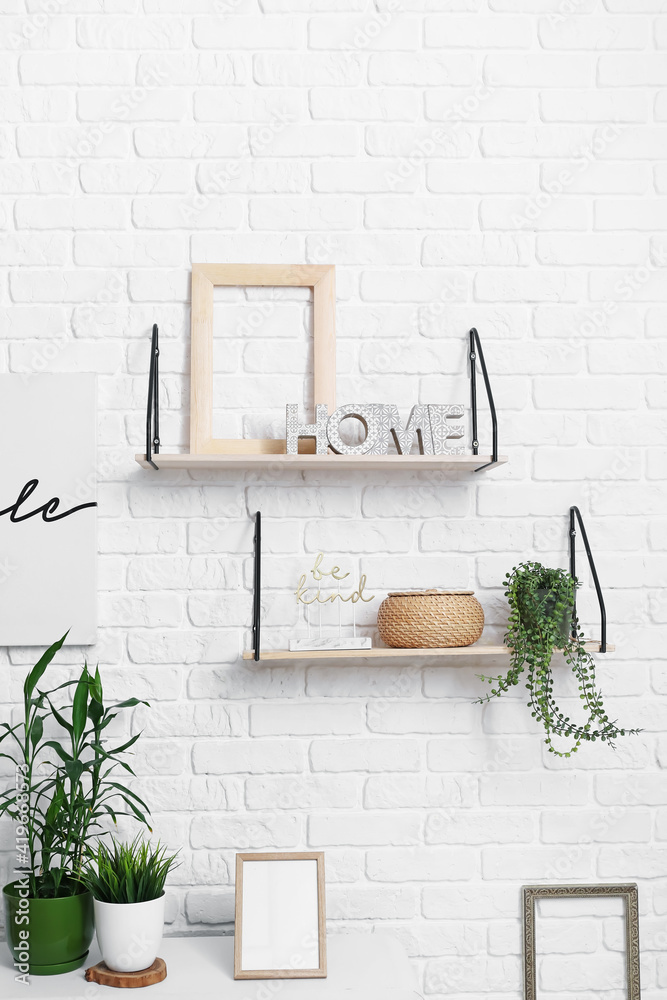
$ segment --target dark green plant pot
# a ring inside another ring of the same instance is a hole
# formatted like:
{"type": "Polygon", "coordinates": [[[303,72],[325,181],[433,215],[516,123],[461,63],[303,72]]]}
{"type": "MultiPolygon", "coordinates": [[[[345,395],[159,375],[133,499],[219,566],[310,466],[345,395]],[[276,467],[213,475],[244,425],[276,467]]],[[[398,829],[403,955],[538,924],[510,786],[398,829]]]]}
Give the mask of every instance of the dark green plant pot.
{"type": "MultiPolygon", "coordinates": [[[[554,619],[555,600],[549,591],[545,589],[538,589],[536,593],[538,601],[543,605],[539,613],[536,607],[522,605],[521,616],[526,625],[534,626],[541,621],[542,616],[554,619]]],[[[568,640],[571,636],[573,609],[570,605],[565,610],[560,619],[556,624],[558,632],[563,640],[568,640]]]]}
{"type": "Polygon", "coordinates": [[[28,972],[33,975],[56,975],[80,968],[85,962],[94,932],[93,899],[91,893],[87,891],[71,896],[53,899],[20,899],[18,884],[14,882],[5,886],[3,891],[7,940],[17,968],[17,974],[28,972]],[[28,932],[28,938],[21,937],[20,931],[28,932]]]}

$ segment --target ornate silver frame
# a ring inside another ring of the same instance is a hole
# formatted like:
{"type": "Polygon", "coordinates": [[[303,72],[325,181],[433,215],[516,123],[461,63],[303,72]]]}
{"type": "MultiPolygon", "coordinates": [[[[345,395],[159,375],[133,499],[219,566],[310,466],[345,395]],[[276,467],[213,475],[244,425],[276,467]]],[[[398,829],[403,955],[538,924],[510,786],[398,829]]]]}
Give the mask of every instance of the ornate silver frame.
{"type": "Polygon", "coordinates": [[[626,960],[627,1000],[640,1000],[640,961],[639,938],[638,888],[636,883],[627,884],[523,886],[522,891],[524,996],[525,1000],[537,1000],[536,974],[535,927],[535,900],[541,898],[606,897],[621,897],[625,902],[626,960]]]}

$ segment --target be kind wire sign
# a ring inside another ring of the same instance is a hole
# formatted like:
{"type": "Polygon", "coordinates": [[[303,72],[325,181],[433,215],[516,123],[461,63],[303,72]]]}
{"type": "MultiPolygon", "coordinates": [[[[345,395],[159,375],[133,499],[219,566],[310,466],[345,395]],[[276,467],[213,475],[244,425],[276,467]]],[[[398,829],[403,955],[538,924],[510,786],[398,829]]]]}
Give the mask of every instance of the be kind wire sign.
{"type": "Polygon", "coordinates": [[[366,594],[367,578],[362,572],[355,587],[349,582],[350,573],[342,571],[337,564],[328,569],[324,567],[325,553],[319,552],[308,574],[301,573],[295,593],[297,606],[303,617],[308,630],[307,637],[290,638],[289,650],[337,650],[370,648],[372,644],[371,637],[357,635],[356,603],[371,603],[375,596],[366,594]],[[332,624],[331,620],[323,620],[322,607],[337,608],[337,635],[326,634],[322,631],[332,624]],[[352,611],[352,636],[343,636],[343,606],[349,606],[352,611]],[[312,633],[313,605],[316,610],[316,636],[312,633]]]}
{"type": "Polygon", "coordinates": [[[29,375],[1,374],[0,379],[0,417],[2,429],[0,443],[0,646],[29,645],[50,645],[69,629],[68,644],[92,644],[96,638],[96,397],[94,374],[43,374],[29,375]]]}

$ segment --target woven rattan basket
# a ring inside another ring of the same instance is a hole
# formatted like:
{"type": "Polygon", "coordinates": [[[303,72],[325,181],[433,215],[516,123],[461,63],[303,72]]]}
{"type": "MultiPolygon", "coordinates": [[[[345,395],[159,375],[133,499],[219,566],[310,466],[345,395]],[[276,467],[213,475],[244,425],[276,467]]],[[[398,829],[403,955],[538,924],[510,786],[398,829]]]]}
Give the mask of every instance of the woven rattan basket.
{"type": "Polygon", "coordinates": [[[390,593],[380,606],[377,621],[380,636],[387,646],[401,648],[437,648],[469,646],[481,638],[484,622],[484,612],[473,591],[449,591],[427,590],[426,591],[390,593]]]}

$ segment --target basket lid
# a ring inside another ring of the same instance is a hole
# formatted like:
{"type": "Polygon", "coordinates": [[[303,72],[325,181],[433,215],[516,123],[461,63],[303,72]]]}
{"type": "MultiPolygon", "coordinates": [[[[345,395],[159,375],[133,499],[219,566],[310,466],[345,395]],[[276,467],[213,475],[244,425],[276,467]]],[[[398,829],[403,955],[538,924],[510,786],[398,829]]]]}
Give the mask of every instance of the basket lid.
{"type": "Polygon", "coordinates": [[[429,590],[417,591],[389,592],[388,597],[401,596],[427,596],[442,595],[465,596],[469,596],[474,595],[474,591],[470,590],[447,590],[427,589],[429,590]]]}

